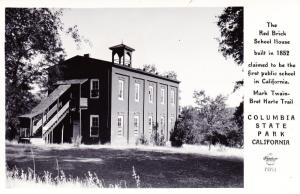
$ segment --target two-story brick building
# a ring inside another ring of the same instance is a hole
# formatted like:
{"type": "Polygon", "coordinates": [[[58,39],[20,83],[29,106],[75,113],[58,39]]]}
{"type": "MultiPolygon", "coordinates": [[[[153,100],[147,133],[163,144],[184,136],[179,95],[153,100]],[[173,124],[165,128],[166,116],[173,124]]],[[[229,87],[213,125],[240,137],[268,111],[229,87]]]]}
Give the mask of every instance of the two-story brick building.
{"type": "Polygon", "coordinates": [[[164,135],[167,141],[168,140],[178,114],[178,91],[179,81],[141,70],[132,67],[132,55],[133,49],[123,44],[111,47],[112,55],[112,62],[105,61],[91,58],[87,55],[81,56],[76,56],[54,66],[49,69],[49,81],[50,87],[48,97],[44,100],[28,114],[20,116],[21,125],[20,132],[21,137],[39,138],[42,137],[46,142],[51,143],[71,142],[72,137],[82,136],[82,143],[90,144],[111,142],[113,144],[134,144],[139,137],[143,136],[149,140],[155,125],[158,125],[158,132],[164,135]]]}

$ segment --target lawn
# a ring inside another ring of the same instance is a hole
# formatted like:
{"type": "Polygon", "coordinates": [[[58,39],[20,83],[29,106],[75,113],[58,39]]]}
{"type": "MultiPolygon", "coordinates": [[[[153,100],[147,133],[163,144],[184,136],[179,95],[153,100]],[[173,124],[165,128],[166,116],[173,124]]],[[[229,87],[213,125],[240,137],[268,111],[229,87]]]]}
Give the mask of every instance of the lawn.
{"type": "Polygon", "coordinates": [[[135,187],[136,183],[132,176],[132,171],[133,165],[141,180],[141,187],[162,188],[196,188],[207,187],[211,188],[220,187],[243,187],[243,159],[238,157],[232,157],[214,156],[210,154],[173,152],[156,149],[138,149],[134,148],[122,149],[106,147],[83,147],[77,148],[70,146],[65,147],[53,146],[48,146],[26,145],[6,143],[6,160],[8,168],[16,167],[26,170],[29,168],[33,169],[33,161],[32,152],[34,156],[35,166],[37,174],[42,175],[44,171],[48,171],[55,175],[57,174],[57,166],[67,174],[65,175],[82,178],[89,171],[95,173],[106,184],[117,184],[121,181],[126,181],[127,187],[135,187]]]}

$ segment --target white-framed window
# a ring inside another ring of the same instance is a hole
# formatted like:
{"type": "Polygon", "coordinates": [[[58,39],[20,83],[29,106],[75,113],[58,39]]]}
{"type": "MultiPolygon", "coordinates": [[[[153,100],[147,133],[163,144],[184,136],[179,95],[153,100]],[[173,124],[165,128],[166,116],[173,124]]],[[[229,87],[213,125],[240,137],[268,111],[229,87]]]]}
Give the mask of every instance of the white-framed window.
{"type": "Polygon", "coordinates": [[[124,98],[124,81],[123,80],[119,80],[118,83],[118,98],[119,100],[123,100],[124,98]]]}
{"type": "Polygon", "coordinates": [[[171,95],[170,100],[171,105],[175,105],[175,93],[174,89],[171,89],[170,94],[171,95]]]}
{"type": "Polygon", "coordinates": [[[149,86],[149,103],[153,103],[153,86],[149,86]]]}
{"type": "Polygon", "coordinates": [[[90,137],[98,137],[99,135],[99,115],[90,115],[90,137]]]}
{"type": "Polygon", "coordinates": [[[90,82],[90,98],[99,98],[99,79],[91,79],[90,82]]]}
{"type": "Polygon", "coordinates": [[[135,116],[134,116],[133,120],[134,118],[134,135],[137,136],[138,136],[139,132],[139,116],[137,115],[135,116]]]}
{"type": "Polygon", "coordinates": [[[162,86],[161,91],[160,98],[161,104],[164,104],[165,102],[165,88],[163,87],[162,86]]]}
{"type": "Polygon", "coordinates": [[[165,129],[165,118],[163,115],[161,118],[161,123],[160,121],[161,127],[161,134],[163,134],[165,129]]]}
{"type": "Polygon", "coordinates": [[[124,119],[123,115],[119,115],[117,118],[117,135],[119,136],[123,136],[123,130],[124,132],[123,128],[124,126],[123,119],[124,121],[123,117],[124,119]]]}
{"type": "Polygon", "coordinates": [[[149,129],[148,127],[149,131],[150,136],[152,134],[153,126],[153,116],[149,116],[148,119],[148,125],[149,129]]]}
{"type": "Polygon", "coordinates": [[[139,98],[140,84],[139,83],[135,83],[135,101],[138,102],[139,102],[139,98]]]}

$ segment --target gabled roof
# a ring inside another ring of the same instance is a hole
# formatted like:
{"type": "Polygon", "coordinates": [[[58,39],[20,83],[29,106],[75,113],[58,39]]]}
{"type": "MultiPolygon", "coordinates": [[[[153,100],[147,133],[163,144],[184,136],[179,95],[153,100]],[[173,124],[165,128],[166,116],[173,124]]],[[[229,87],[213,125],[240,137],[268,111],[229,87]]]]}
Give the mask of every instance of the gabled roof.
{"type": "Polygon", "coordinates": [[[72,86],[70,85],[59,85],[54,91],[45,98],[34,108],[32,110],[30,113],[19,116],[20,117],[24,117],[31,118],[42,113],[53,103],[63,94],[72,86]]]}
{"type": "Polygon", "coordinates": [[[72,79],[70,80],[61,80],[56,82],[55,85],[64,85],[68,84],[66,85],[78,84],[82,84],[86,82],[87,81],[89,80],[87,79],[72,79]]]}

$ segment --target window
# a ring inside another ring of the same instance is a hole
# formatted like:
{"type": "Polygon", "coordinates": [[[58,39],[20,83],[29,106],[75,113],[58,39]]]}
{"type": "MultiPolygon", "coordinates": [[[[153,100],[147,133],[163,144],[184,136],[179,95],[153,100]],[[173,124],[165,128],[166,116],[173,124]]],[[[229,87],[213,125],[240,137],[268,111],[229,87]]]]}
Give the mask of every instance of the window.
{"type": "Polygon", "coordinates": [[[161,133],[162,135],[165,129],[165,117],[161,117],[161,133]]]}
{"type": "Polygon", "coordinates": [[[153,103],[153,86],[149,86],[149,103],[153,103]]]}
{"type": "Polygon", "coordinates": [[[27,128],[20,128],[20,137],[27,137],[27,128]]]}
{"type": "Polygon", "coordinates": [[[153,126],[153,117],[151,116],[148,117],[149,133],[151,135],[152,134],[153,126]]]}
{"type": "Polygon", "coordinates": [[[117,135],[119,136],[123,136],[123,116],[118,116],[117,121],[117,127],[118,127],[117,131],[117,135]]]}
{"type": "Polygon", "coordinates": [[[161,100],[161,104],[164,104],[165,102],[165,90],[162,86],[161,91],[161,95],[160,96],[161,100]]]}
{"type": "Polygon", "coordinates": [[[139,83],[135,83],[135,101],[138,102],[139,102],[139,94],[140,84],[139,83]]]}
{"type": "Polygon", "coordinates": [[[175,125],[174,121],[174,118],[172,116],[170,119],[170,123],[171,129],[174,129],[174,123],[175,125]]]}
{"type": "Polygon", "coordinates": [[[171,89],[171,94],[170,101],[172,105],[175,105],[175,93],[174,89],[171,89]]]}
{"type": "Polygon", "coordinates": [[[97,115],[90,115],[90,137],[98,137],[99,133],[99,116],[97,115]]]}
{"type": "Polygon", "coordinates": [[[119,100],[123,100],[124,98],[124,81],[123,80],[119,80],[118,85],[118,98],[119,100]]]}
{"type": "Polygon", "coordinates": [[[99,98],[99,80],[97,79],[91,79],[90,90],[90,98],[99,98]]]}
{"type": "Polygon", "coordinates": [[[137,136],[138,136],[139,130],[139,116],[134,116],[134,135],[137,136]]]}

